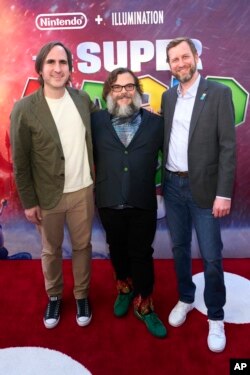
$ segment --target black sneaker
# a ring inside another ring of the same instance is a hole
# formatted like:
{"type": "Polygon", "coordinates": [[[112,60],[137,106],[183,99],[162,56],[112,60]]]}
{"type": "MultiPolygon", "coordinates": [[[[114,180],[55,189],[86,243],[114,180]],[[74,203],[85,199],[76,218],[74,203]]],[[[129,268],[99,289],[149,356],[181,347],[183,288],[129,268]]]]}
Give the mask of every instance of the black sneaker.
{"type": "Polygon", "coordinates": [[[78,325],[81,326],[85,326],[89,324],[92,318],[92,314],[90,305],[87,297],[82,299],[76,299],[77,311],[76,320],[78,325]]]}
{"type": "Polygon", "coordinates": [[[59,322],[60,318],[61,298],[57,297],[59,296],[49,297],[49,302],[46,309],[43,321],[46,328],[50,329],[56,327],[59,322]]]}

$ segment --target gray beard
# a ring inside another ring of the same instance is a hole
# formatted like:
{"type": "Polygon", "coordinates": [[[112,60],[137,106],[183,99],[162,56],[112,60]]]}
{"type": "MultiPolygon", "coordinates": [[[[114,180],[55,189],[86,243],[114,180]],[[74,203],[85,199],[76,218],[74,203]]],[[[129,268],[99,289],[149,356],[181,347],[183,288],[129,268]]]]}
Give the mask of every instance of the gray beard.
{"type": "Polygon", "coordinates": [[[106,100],[108,112],[112,115],[118,117],[128,117],[132,115],[139,110],[142,104],[141,96],[140,96],[138,92],[137,91],[132,99],[132,103],[128,105],[124,105],[122,106],[118,105],[116,101],[112,98],[110,94],[108,95],[106,100]]]}

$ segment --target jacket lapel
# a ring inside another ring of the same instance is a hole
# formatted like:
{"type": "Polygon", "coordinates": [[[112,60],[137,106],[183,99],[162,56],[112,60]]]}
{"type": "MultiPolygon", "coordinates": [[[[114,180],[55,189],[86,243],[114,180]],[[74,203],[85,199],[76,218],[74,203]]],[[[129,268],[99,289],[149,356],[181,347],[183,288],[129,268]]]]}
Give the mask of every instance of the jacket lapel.
{"type": "Polygon", "coordinates": [[[34,96],[32,110],[33,114],[41,124],[44,129],[44,130],[48,132],[55,143],[60,149],[62,152],[62,148],[57,128],[52,116],[45,98],[44,97],[43,90],[41,87],[36,93],[34,96]]]}
{"type": "Polygon", "coordinates": [[[128,146],[128,147],[132,144],[133,146],[133,144],[140,135],[140,134],[145,126],[146,126],[147,120],[148,122],[149,113],[148,111],[142,108],[141,108],[140,112],[141,118],[141,122],[139,127],[135,133],[131,141],[128,146]]]}
{"type": "Polygon", "coordinates": [[[125,146],[120,139],[115,130],[112,124],[112,123],[109,112],[108,113],[107,108],[103,113],[102,115],[103,119],[103,126],[106,126],[108,130],[112,135],[124,149],[125,147],[125,146]]]}
{"type": "Polygon", "coordinates": [[[120,144],[124,147],[125,147],[121,141],[114,128],[112,124],[112,123],[109,112],[106,109],[105,111],[105,115],[103,119],[104,125],[105,126],[106,126],[111,133],[113,137],[117,138],[116,139],[119,143],[120,144]]]}
{"type": "Polygon", "coordinates": [[[189,139],[189,143],[195,128],[200,114],[204,106],[206,101],[207,93],[208,86],[206,80],[202,77],[201,77],[196,96],[193,110],[190,124],[189,139]]]}
{"type": "Polygon", "coordinates": [[[85,124],[89,124],[89,110],[87,111],[85,107],[83,97],[76,92],[78,91],[71,90],[69,89],[68,91],[82,119],[84,125],[85,124]]]}
{"type": "Polygon", "coordinates": [[[176,85],[169,93],[168,103],[166,104],[167,106],[167,112],[165,124],[165,128],[167,144],[170,138],[171,131],[173,120],[175,109],[176,104],[177,100],[177,91],[178,85],[176,85]]]}

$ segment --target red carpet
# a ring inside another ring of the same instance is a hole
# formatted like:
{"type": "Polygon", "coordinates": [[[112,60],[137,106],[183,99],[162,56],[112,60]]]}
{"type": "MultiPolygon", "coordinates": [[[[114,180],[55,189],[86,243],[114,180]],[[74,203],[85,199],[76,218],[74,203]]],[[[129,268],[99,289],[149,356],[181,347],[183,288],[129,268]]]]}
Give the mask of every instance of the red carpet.
{"type": "MultiPolygon", "coordinates": [[[[15,346],[37,346],[57,350],[66,354],[81,363],[94,375],[138,375],[193,374],[212,374],[229,375],[229,358],[250,358],[250,324],[226,324],[227,346],[223,353],[217,354],[210,352],[207,347],[207,318],[195,309],[190,315],[184,325],[178,328],[170,327],[167,322],[168,315],[177,300],[176,285],[172,260],[155,260],[156,281],[154,297],[155,310],[166,324],[168,329],[168,337],[162,340],[156,339],[148,333],[144,324],[135,318],[131,309],[127,317],[119,319],[115,318],[112,312],[114,299],[116,295],[110,262],[106,260],[93,260],[92,280],[90,297],[93,310],[93,318],[91,324],[87,327],[79,328],[75,321],[75,303],[72,293],[72,283],[71,264],[69,260],[64,261],[64,269],[65,287],[61,320],[55,329],[49,330],[44,328],[42,318],[47,301],[44,289],[40,260],[0,261],[0,283],[1,287],[0,304],[0,349],[15,346]]],[[[225,259],[224,264],[225,271],[238,274],[250,280],[250,259],[225,259]]],[[[201,260],[193,260],[193,273],[202,271],[201,260]]]]}

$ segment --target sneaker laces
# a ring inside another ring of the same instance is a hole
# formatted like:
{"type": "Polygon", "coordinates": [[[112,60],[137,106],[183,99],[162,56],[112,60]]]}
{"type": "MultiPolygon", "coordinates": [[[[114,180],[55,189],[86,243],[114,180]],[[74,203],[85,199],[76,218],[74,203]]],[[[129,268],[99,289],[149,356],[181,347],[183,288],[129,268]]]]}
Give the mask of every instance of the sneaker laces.
{"type": "Polygon", "coordinates": [[[62,300],[57,297],[50,297],[50,299],[47,308],[46,312],[45,317],[46,320],[51,319],[57,319],[59,315],[59,312],[61,301],[62,300]]]}
{"type": "Polygon", "coordinates": [[[145,315],[148,315],[150,317],[151,323],[155,326],[161,326],[162,324],[157,315],[155,312],[151,312],[151,313],[145,315]]]}
{"type": "Polygon", "coordinates": [[[77,302],[77,316],[79,317],[84,316],[89,317],[91,315],[90,306],[87,298],[82,298],[84,299],[78,299],[77,302]]]}

